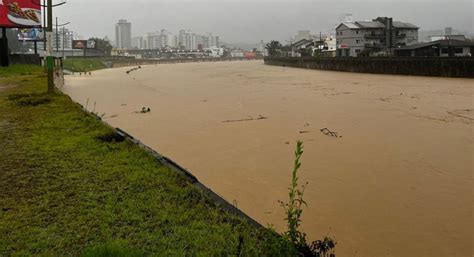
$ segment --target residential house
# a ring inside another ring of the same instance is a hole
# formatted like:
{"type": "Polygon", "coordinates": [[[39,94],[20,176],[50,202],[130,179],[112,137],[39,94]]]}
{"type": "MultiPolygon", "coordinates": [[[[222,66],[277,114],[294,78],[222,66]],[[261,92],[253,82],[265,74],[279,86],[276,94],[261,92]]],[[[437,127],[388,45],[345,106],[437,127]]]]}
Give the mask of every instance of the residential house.
{"type": "Polygon", "coordinates": [[[391,18],[385,17],[379,17],[370,21],[365,21],[343,22],[336,29],[337,56],[344,57],[355,57],[369,54],[379,52],[391,53],[394,48],[415,44],[418,42],[418,33],[419,27],[407,22],[395,21],[391,18]]]}

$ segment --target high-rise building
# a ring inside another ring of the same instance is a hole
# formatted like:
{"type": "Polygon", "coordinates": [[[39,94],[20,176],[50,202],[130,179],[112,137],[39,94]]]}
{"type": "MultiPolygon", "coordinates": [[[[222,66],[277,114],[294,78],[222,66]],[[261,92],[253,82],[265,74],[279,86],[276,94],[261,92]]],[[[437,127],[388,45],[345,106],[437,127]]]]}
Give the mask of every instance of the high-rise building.
{"type": "Polygon", "coordinates": [[[119,20],[115,27],[116,44],[116,48],[123,49],[129,49],[132,47],[131,28],[131,23],[126,21],[127,20],[119,20]]]}
{"type": "Polygon", "coordinates": [[[72,42],[74,37],[74,33],[66,28],[62,27],[64,28],[60,28],[57,32],[54,29],[53,34],[53,38],[52,42],[53,48],[54,50],[59,49],[59,50],[66,49],[71,49],[72,47],[72,42]]]}
{"type": "Polygon", "coordinates": [[[145,49],[144,46],[144,37],[133,37],[132,40],[132,44],[131,42],[132,48],[137,49],[145,49]]]}

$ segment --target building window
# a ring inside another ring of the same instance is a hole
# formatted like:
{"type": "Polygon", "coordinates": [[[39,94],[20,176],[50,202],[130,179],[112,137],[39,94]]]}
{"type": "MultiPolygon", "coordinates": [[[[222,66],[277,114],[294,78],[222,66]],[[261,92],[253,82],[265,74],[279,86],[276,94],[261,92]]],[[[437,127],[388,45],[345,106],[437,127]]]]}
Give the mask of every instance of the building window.
{"type": "Polygon", "coordinates": [[[356,34],[359,34],[359,32],[360,31],[356,30],[356,34]]]}
{"type": "Polygon", "coordinates": [[[355,52],[356,53],[360,53],[362,51],[360,49],[356,49],[355,52]]]}
{"type": "Polygon", "coordinates": [[[463,52],[463,48],[455,48],[454,50],[456,54],[462,54],[463,52]]]}
{"type": "Polygon", "coordinates": [[[448,54],[449,52],[448,48],[442,48],[441,52],[443,53],[441,54],[448,54]]]}
{"type": "Polygon", "coordinates": [[[359,44],[360,42],[360,40],[356,40],[356,44],[359,44]]]}

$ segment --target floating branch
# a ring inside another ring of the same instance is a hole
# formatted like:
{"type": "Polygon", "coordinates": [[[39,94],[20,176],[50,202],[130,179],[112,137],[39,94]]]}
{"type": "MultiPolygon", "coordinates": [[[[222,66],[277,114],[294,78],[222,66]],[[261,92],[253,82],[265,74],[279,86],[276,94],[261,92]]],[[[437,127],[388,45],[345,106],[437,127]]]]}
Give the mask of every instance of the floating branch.
{"type": "Polygon", "coordinates": [[[223,123],[238,122],[252,121],[259,120],[264,120],[269,118],[261,115],[260,114],[258,118],[255,118],[251,117],[246,119],[228,120],[222,121],[223,123]]]}
{"type": "Polygon", "coordinates": [[[324,135],[340,138],[342,138],[342,136],[339,136],[338,132],[332,131],[331,132],[328,128],[324,128],[320,130],[324,135]]]}
{"type": "Polygon", "coordinates": [[[130,73],[139,69],[141,69],[141,66],[140,66],[133,68],[127,71],[126,70],[126,74],[130,74],[130,73]]]}

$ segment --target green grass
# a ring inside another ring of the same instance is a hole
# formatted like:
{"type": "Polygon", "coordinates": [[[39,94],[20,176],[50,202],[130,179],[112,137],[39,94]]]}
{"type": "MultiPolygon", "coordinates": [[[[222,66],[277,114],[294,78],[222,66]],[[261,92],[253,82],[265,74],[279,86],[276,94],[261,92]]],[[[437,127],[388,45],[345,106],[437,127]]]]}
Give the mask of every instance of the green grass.
{"type": "Polygon", "coordinates": [[[33,66],[14,66],[10,68],[0,68],[0,85],[18,85],[11,88],[0,90],[0,256],[238,256],[288,256],[289,244],[269,231],[258,231],[237,217],[220,210],[204,195],[180,175],[162,166],[150,155],[130,142],[103,142],[97,139],[113,130],[84,112],[64,94],[46,95],[46,80],[42,68],[33,66]]]}
{"type": "Polygon", "coordinates": [[[87,72],[96,70],[105,69],[106,67],[104,63],[99,59],[83,58],[66,58],[64,62],[64,69],[69,70],[75,72],[87,72]]]}

